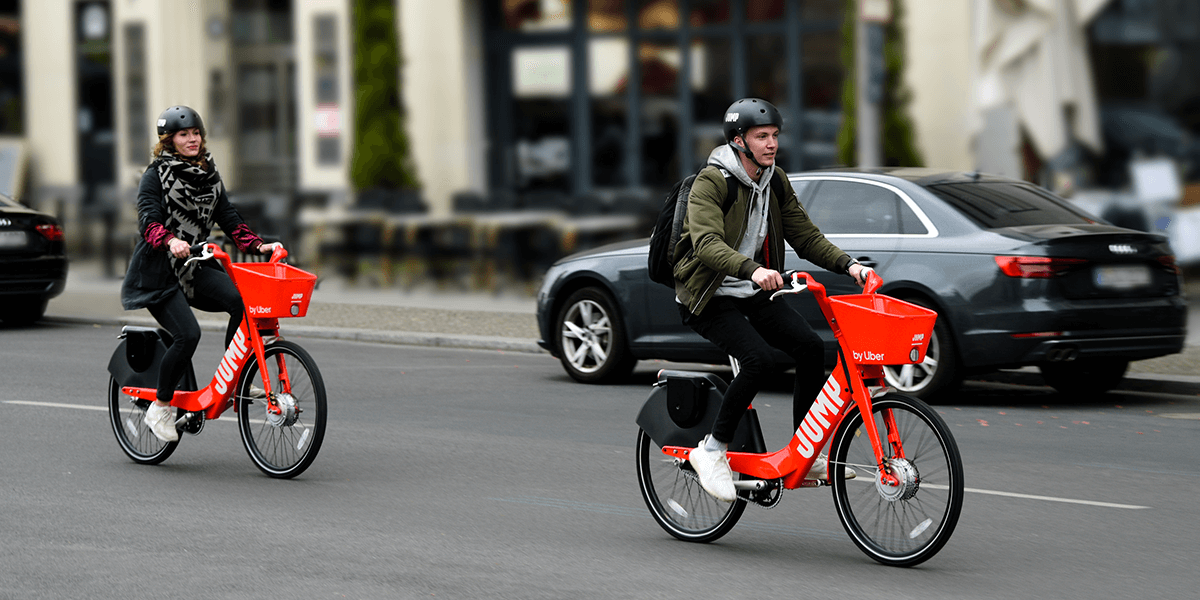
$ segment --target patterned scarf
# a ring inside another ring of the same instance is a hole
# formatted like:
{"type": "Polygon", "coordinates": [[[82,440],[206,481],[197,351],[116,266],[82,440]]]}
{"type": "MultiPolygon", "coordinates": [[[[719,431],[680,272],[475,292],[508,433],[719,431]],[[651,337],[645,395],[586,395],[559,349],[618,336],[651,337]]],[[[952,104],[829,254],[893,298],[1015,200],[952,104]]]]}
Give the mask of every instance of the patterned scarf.
{"type": "MultiPolygon", "coordinates": [[[[203,163],[207,169],[191,162],[185,161],[170,152],[164,152],[155,160],[155,166],[160,182],[167,214],[165,228],[190,246],[205,241],[214,223],[213,214],[218,200],[223,190],[223,184],[210,153],[206,153],[203,163]]],[[[170,262],[188,299],[193,298],[194,292],[192,284],[193,273],[197,263],[185,266],[186,259],[180,259],[170,256],[170,262]]]]}

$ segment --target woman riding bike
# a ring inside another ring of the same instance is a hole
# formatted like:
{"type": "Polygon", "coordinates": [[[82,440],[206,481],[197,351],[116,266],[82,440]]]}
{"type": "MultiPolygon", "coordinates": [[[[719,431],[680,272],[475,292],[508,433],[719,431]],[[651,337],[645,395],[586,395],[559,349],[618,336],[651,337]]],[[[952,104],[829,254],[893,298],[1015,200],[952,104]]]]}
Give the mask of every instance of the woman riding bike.
{"type": "Polygon", "coordinates": [[[236,287],[220,266],[210,262],[186,264],[191,246],[205,241],[215,222],[241,251],[270,254],[279,243],[267,244],[247,226],[229,200],[216,165],[205,145],[205,129],[199,113],[187,106],[173,106],[162,112],[157,121],[158,143],[154,149],[153,158],[140,183],[137,200],[140,237],[131,258],[122,287],[122,304],[127,311],[145,307],[174,340],[162,359],[155,402],[146,411],[145,423],[157,437],[167,442],[179,440],[170,403],[176,386],[196,350],[202,332],[190,307],[209,312],[225,312],[231,316],[224,341],[227,347],[243,319],[243,304],[236,287]]]}

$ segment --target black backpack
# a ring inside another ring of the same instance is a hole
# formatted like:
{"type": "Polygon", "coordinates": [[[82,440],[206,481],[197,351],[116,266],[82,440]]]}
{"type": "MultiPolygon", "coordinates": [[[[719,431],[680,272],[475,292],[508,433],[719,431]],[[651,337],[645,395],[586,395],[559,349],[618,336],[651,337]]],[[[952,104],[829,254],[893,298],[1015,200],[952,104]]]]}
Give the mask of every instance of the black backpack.
{"type": "MultiPolygon", "coordinates": [[[[648,274],[651,280],[673,289],[675,288],[673,272],[673,259],[675,248],[680,239],[691,188],[699,172],[688,176],[675,184],[665,198],[663,206],[652,230],[649,243],[648,260],[648,274]]],[[[740,185],[735,176],[722,168],[726,180],[727,194],[721,210],[726,213],[732,205],[740,185]]],[[[778,197],[782,194],[782,187],[778,180],[783,175],[774,172],[770,184],[771,191],[778,197]]],[[[707,166],[721,167],[713,163],[707,166]]]]}

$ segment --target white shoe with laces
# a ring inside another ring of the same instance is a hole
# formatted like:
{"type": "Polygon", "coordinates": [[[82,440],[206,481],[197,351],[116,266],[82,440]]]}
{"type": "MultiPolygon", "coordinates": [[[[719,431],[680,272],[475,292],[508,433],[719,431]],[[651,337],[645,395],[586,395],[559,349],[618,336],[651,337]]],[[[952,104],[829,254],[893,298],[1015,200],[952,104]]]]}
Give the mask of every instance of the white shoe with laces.
{"type": "Polygon", "coordinates": [[[164,442],[174,442],[179,440],[179,435],[175,426],[174,407],[167,405],[165,406],[153,401],[146,410],[144,421],[154,435],[164,442]]]}
{"type": "MultiPolygon", "coordinates": [[[[824,456],[819,456],[808,473],[805,477],[806,480],[820,480],[829,483],[828,464],[828,459],[824,456]]],[[[856,478],[857,474],[853,469],[847,466],[845,469],[845,474],[844,478],[848,480],[856,478]]]]}
{"type": "Polygon", "coordinates": [[[731,503],[736,499],[736,490],[733,483],[731,470],[726,453],[720,450],[710,451],[705,448],[706,438],[699,445],[689,453],[689,460],[696,474],[703,489],[715,498],[724,502],[731,503]]]}

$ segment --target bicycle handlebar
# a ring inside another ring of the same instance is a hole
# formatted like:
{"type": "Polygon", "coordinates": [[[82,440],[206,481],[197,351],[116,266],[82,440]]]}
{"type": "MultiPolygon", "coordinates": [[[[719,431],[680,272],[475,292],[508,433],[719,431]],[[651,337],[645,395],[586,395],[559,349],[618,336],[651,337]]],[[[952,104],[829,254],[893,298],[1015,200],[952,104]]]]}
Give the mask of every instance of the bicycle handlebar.
{"type": "MultiPolygon", "coordinates": [[[[215,257],[224,262],[232,262],[230,256],[217,245],[209,242],[203,242],[189,247],[189,251],[192,256],[184,263],[187,265],[197,261],[209,260],[215,257]]],[[[288,256],[288,253],[282,244],[277,244],[273,249],[269,262],[274,263],[278,263],[288,256]]]]}
{"type": "MultiPolygon", "coordinates": [[[[826,296],[826,288],[806,272],[793,270],[782,273],[786,281],[791,279],[791,287],[774,292],[770,297],[771,301],[781,295],[801,293],[807,289],[812,291],[813,295],[820,300],[824,300],[826,296]],[[800,283],[801,278],[805,280],[805,284],[800,283]]],[[[863,294],[874,294],[881,288],[884,282],[874,269],[865,266],[866,278],[863,294]]]]}

